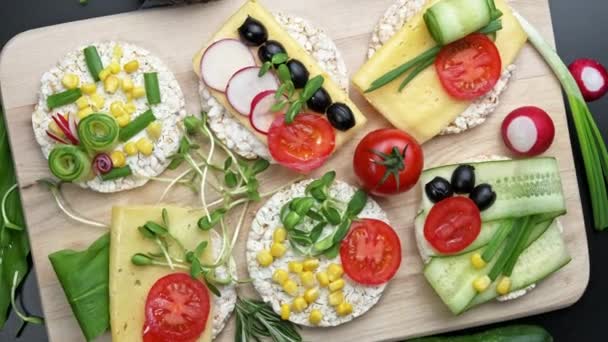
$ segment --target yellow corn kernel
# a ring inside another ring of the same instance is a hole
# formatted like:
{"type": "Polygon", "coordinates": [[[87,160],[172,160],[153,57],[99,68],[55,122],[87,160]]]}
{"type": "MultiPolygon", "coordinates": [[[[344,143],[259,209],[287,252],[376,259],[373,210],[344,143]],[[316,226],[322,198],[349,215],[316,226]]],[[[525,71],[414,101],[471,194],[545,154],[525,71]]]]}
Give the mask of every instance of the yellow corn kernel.
{"type": "Polygon", "coordinates": [[[317,288],[311,288],[307,290],[306,290],[304,294],[304,299],[310,304],[317,300],[320,294],[319,289],[317,288]]]}
{"type": "Polygon", "coordinates": [[[121,69],[120,65],[117,61],[114,61],[109,65],[109,69],[112,74],[117,74],[119,73],[121,69]]]}
{"type": "MultiPolygon", "coordinates": [[[[273,258],[269,250],[266,249],[261,251],[257,254],[257,260],[259,264],[263,267],[267,267],[271,265],[273,261],[273,258]]],[[[148,140],[144,138],[142,138],[136,143],[139,151],[143,153],[140,147],[140,143],[143,139],[148,140]]]]}
{"type": "Polygon", "coordinates": [[[124,127],[125,127],[130,123],[131,119],[130,115],[126,114],[116,118],[116,120],[118,124],[121,128],[124,127]]]}
{"type": "Polygon", "coordinates": [[[130,77],[126,77],[122,79],[122,89],[125,93],[128,92],[132,91],[134,87],[134,84],[131,78],[130,77]]]}
{"type": "Polygon", "coordinates": [[[308,271],[305,271],[300,274],[300,278],[302,285],[306,288],[311,288],[315,286],[315,278],[312,272],[308,271]]]}
{"type": "Polygon", "coordinates": [[[496,289],[498,294],[503,295],[508,294],[511,290],[511,281],[510,277],[502,277],[498,284],[496,289]]]}
{"type": "Polygon", "coordinates": [[[93,107],[97,109],[95,110],[100,110],[104,107],[105,103],[105,97],[102,95],[95,93],[93,93],[90,97],[93,107]]]}
{"type": "Polygon", "coordinates": [[[113,49],[113,57],[119,59],[123,56],[123,50],[121,45],[117,44],[116,44],[113,49]]]}
{"type": "Polygon", "coordinates": [[[110,156],[113,164],[113,167],[122,167],[126,165],[126,154],[121,151],[113,151],[110,156]]]}
{"type": "Polygon", "coordinates": [[[323,317],[323,315],[321,311],[317,309],[313,309],[310,314],[309,317],[309,322],[314,325],[319,325],[323,317]]]}
{"type": "Polygon", "coordinates": [[[294,273],[298,274],[302,272],[303,268],[303,267],[302,263],[293,261],[290,261],[288,264],[288,270],[292,273],[294,273]]]}
{"type": "Polygon", "coordinates": [[[343,279],[338,279],[329,283],[328,287],[330,291],[330,292],[334,292],[340,290],[344,287],[345,283],[343,279]]]}
{"type": "Polygon", "coordinates": [[[296,297],[293,302],[292,305],[292,307],[293,311],[297,312],[301,312],[305,310],[308,307],[308,303],[306,301],[303,297],[296,297]]]}
{"type": "Polygon", "coordinates": [[[90,95],[95,93],[97,89],[97,87],[95,83],[86,83],[81,86],[81,91],[85,94],[90,95]]]}
{"type": "Polygon", "coordinates": [[[290,279],[288,279],[283,283],[282,287],[284,291],[285,292],[290,295],[293,296],[294,296],[297,294],[298,290],[298,286],[296,282],[290,279]]]}
{"type": "Polygon", "coordinates": [[[93,109],[89,106],[80,110],[79,110],[77,114],[79,119],[82,119],[87,116],[93,113],[93,109]]]}
{"type": "Polygon", "coordinates": [[[328,266],[327,271],[330,282],[332,282],[339,279],[343,274],[343,270],[342,266],[338,264],[333,263],[328,266]]]}
{"type": "Polygon", "coordinates": [[[126,110],[128,114],[134,114],[137,109],[136,105],[131,101],[130,101],[125,104],[125,110],[126,110]]]}
{"type": "Polygon", "coordinates": [[[270,249],[271,253],[273,257],[278,258],[282,257],[286,252],[287,249],[283,243],[281,243],[273,242],[270,249]]]}
{"type": "Polygon", "coordinates": [[[351,314],[353,309],[351,304],[347,302],[343,302],[336,307],[336,311],[339,316],[346,316],[350,314],[351,314]]]}
{"type": "Polygon", "coordinates": [[[316,258],[307,258],[303,263],[303,269],[306,271],[313,271],[317,269],[319,265],[319,260],[316,258]]]}
{"type": "Polygon", "coordinates": [[[62,81],[62,85],[67,89],[73,89],[78,88],[80,83],[80,79],[77,75],[69,73],[63,76],[62,81]]]}
{"type": "Polygon", "coordinates": [[[485,261],[482,257],[480,253],[474,253],[471,257],[471,262],[474,268],[477,269],[482,269],[486,266],[486,262],[485,261]]]}
{"type": "Polygon", "coordinates": [[[98,76],[101,81],[105,81],[111,74],[111,72],[109,68],[105,68],[100,71],[98,76]]]}
{"type": "Polygon", "coordinates": [[[328,273],[324,271],[316,273],[316,277],[318,282],[321,287],[325,287],[329,285],[329,279],[327,274],[328,273]]]}
{"type": "Polygon", "coordinates": [[[336,306],[340,305],[344,300],[344,295],[342,291],[335,291],[337,292],[330,293],[328,296],[328,301],[330,305],[335,307],[336,306]]]}
{"type": "Polygon", "coordinates": [[[111,103],[110,107],[110,111],[113,116],[117,118],[127,114],[126,110],[124,107],[124,103],[121,101],[115,101],[111,103]]]}
{"type": "Polygon", "coordinates": [[[126,72],[128,73],[132,73],[138,70],[139,66],[139,62],[137,60],[134,60],[127,62],[123,67],[126,72]]]}
{"type": "Polygon", "coordinates": [[[133,156],[137,154],[138,152],[138,150],[135,143],[133,142],[128,142],[124,145],[123,149],[125,153],[129,156],[133,156]]]}
{"type": "Polygon", "coordinates": [[[49,132],[50,132],[60,137],[64,136],[64,134],[63,132],[55,121],[50,121],[48,128],[49,132]]]}
{"type": "MultiPolygon", "coordinates": [[[[154,140],[158,140],[161,136],[162,132],[162,126],[160,122],[156,121],[155,121],[151,123],[150,123],[146,129],[148,136],[154,140]]],[[[286,248],[281,255],[274,255],[274,251],[271,247],[271,252],[273,256],[278,257],[282,256],[285,252],[286,248]]]]}
{"type": "Polygon", "coordinates": [[[77,101],[76,99],[76,104],[78,108],[79,109],[83,109],[89,106],[89,102],[87,98],[85,96],[81,96],[77,101]]]}
{"type": "Polygon", "coordinates": [[[485,276],[480,277],[473,282],[473,286],[476,291],[481,293],[482,292],[486,290],[491,283],[491,278],[490,280],[489,276],[485,275],[485,276]]]}
{"type": "Polygon", "coordinates": [[[112,75],[109,75],[104,81],[104,89],[107,93],[114,94],[117,90],[119,86],[119,80],[116,76],[112,75]]]}
{"type": "Polygon", "coordinates": [[[286,238],[287,234],[286,230],[282,227],[278,227],[273,233],[273,241],[276,242],[283,242],[286,238]]]}
{"type": "Polygon", "coordinates": [[[272,279],[274,282],[280,285],[283,285],[289,278],[288,272],[282,269],[277,269],[273,274],[272,279]]]}
{"type": "Polygon", "coordinates": [[[144,87],[140,86],[136,86],[138,87],[134,87],[131,92],[131,96],[136,99],[145,96],[145,91],[144,87]]]}
{"type": "Polygon", "coordinates": [[[281,307],[280,311],[280,315],[282,320],[288,320],[290,316],[291,312],[291,309],[289,304],[282,304],[281,307]]]}

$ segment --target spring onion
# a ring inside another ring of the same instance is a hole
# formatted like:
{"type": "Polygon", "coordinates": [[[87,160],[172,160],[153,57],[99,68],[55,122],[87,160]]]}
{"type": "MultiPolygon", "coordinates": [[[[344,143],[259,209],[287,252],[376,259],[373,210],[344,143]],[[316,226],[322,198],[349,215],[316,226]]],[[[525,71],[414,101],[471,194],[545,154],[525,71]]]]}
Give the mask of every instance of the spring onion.
{"type": "Polygon", "coordinates": [[[115,146],[118,140],[119,132],[119,127],[115,119],[108,115],[100,113],[95,113],[89,115],[80,121],[77,129],[79,138],[86,150],[92,153],[111,151],[115,146]]]}
{"type": "Polygon", "coordinates": [[[72,145],[63,145],[59,144],[54,147],[49,156],[48,161],[50,170],[52,174],[61,180],[71,182],[85,180],[90,175],[91,169],[91,161],[86,153],[81,149],[72,145]]]}
{"type": "Polygon", "coordinates": [[[125,142],[129,140],[140,132],[144,130],[148,125],[156,120],[156,118],[151,110],[148,110],[142,114],[138,116],[126,126],[120,129],[119,137],[120,141],[125,142]]]}
{"type": "Polygon", "coordinates": [[[586,172],[589,193],[591,198],[594,225],[597,230],[605,230],[608,226],[608,194],[607,190],[608,174],[608,151],[602,136],[593,117],[575,80],[554,49],[548,44],[537,30],[525,19],[517,13],[514,14],[527,34],[531,43],[538,51],[553,70],[560,82],[567,96],[578,138],[586,172]]]}
{"type": "Polygon", "coordinates": [[[131,175],[132,175],[132,171],[130,167],[129,166],[125,166],[125,167],[118,168],[114,168],[109,172],[105,174],[101,175],[102,180],[104,181],[108,181],[121,178],[127,177],[131,175]]]}
{"type": "Polygon", "coordinates": [[[150,73],[144,73],[144,81],[147,99],[149,105],[153,105],[161,103],[160,87],[159,86],[158,75],[155,71],[150,73]]]}
{"type": "Polygon", "coordinates": [[[97,50],[95,46],[90,46],[86,48],[85,47],[84,52],[85,60],[90,73],[92,77],[96,82],[100,81],[99,74],[103,69],[103,65],[101,59],[97,50]]]}
{"type": "Polygon", "coordinates": [[[47,108],[52,109],[57,108],[68,104],[73,103],[77,100],[82,96],[82,92],[79,88],[75,88],[51,95],[47,97],[47,108]]]}
{"type": "Polygon", "coordinates": [[[513,220],[505,220],[500,226],[498,230],[492,238],[488,244],[485,250],[482,255],[482,258],[486,263],[491,261],[500,247],[508,236],[512,229],[513,225],[513,220]]]}

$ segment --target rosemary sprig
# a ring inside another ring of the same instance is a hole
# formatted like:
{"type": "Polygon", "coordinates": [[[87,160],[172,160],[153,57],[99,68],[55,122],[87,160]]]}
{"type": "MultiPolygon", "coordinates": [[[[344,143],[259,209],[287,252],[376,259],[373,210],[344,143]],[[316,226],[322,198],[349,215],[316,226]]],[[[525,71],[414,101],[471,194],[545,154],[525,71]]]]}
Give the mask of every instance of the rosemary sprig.
{"type": "Polygon", "coordinates": [[[298,326],[291,322],[280,318],[267,303],[257,300],[251,300],[238,297],[236,307],[236,323],[235,342],[242,342],[261,341],[268,338],[275,342],[301,342],[302,338],[298,330],[298,326]]]}

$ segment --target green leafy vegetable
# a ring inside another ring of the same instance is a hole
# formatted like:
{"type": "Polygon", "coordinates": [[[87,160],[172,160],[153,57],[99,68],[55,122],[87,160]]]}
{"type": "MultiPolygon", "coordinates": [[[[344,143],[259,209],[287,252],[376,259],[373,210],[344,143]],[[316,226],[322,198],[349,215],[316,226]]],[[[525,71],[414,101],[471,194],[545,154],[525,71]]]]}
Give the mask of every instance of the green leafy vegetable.
{"type": "Polygon", "coordinates": [[[267,340],[267,338],[275,342],[301,342],[302,338],[299,333],[296,325],[289,321],[281,319],[268,304],[258,300],[251,300],[238,297],[236,307],[236,323],[235,342],[246,342],[267,340]]]}

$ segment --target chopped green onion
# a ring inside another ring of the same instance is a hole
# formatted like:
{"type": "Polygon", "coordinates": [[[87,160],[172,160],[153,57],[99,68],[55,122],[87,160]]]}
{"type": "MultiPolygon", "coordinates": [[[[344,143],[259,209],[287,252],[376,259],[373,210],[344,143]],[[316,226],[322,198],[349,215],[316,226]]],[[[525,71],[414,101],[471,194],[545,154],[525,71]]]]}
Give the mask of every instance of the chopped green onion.
{"type": "Polygon", "coordinates": [[[86,153],[78,147],[71,145],[66,145],[58,144],[53,149],[49,155],[48,161],[50,172],[61,180],[71,182],[84,180],[91,174],[91,161],[86,153]]]}
{"type": "Polygon", "coordinates": [[[149,104],[153,105],[161,103],[161,98],[159,85],[158,76],[156,72],[152,72],[150,73],[144,73],[144,80],[147,99],[149,104]]]}
{"type": "Polygon", "coordinates": [[[148,125],[156,120],[156,118],[151,110],[148,110],[142,114],[138,116],[126,126],[120,129],[119,137],[120,141],[125,142],[127,141],[145,129],[148,125]]]}
{"type": "Polygon", "coordinates": [[[82,96],[82,92],[79,88],[75,88],[51,95],[47,97],[47,105],[49,109],[52,109],[75,102],[77,100],[82,96]]]}
{"type": "Polygon", "coordinates": [[[124,166],[126,167],[116,168],[112,169],[111,171],[105,174],[101,175],[102,180],[104,181],[108,181],[121,178],[127,177],[131,175],[132,175],[132,171],[130,167],[128,166],[124,166]]]}
{"type": "Polygon", "coordinates": [[[89,46],[84,49],[84,54],[86,63],[90,73],[92,77],[96,82],[100,81],[99,74],[103,69],[103,65],[101,59],[97,50],[95,46],[89,46]]]}
{"type": "Polygon", "coordinates": [[[80,141],[87,150],[92,153],[111,151],[117,143],[120,129],[115,119],[107,114],[95,113],[87,116],[79,122],[77,129],[80,141]]]}

